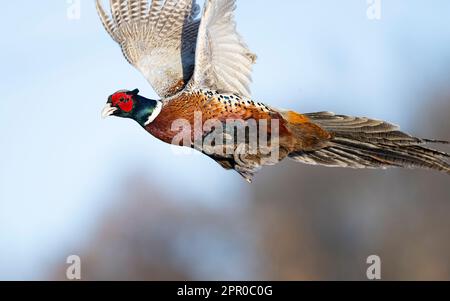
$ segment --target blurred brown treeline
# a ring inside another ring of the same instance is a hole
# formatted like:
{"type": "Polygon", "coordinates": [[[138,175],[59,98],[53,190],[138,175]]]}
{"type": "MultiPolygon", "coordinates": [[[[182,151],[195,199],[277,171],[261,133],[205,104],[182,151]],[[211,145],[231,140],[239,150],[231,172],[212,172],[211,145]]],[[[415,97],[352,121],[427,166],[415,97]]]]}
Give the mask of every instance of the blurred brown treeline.
{"type": "MultiPolygon", "coordinates": [[[[450,177],[436,172],[395,170],[383,171],[359,171],[310,167],[287,161],[279,166],[263,171],[243,195],[251,197],[242,201],[242,205],[219,210],[198,205],[189,206],[189,199],[179,202],[168,197],[148,179],[135,175],[126,182],[128,194],[118,187],[117,197],[119,205],[105,214],[95,234],[81,250],[83,280],[366,280],[366,258],[374,253],[382,258],[382,275],[384,280],[450,280],[450,177]]],[[[413,127],[407,130],[424,137],[450,139],[450,90],[434,96],[433,107],[424,107],[414,116],[413,127]]],[[[50,277],[64,280],[65,266],[60,265],[50,277]]],[[[405,110],[406,114],[415,115],[411,111],[405,110]]]]}

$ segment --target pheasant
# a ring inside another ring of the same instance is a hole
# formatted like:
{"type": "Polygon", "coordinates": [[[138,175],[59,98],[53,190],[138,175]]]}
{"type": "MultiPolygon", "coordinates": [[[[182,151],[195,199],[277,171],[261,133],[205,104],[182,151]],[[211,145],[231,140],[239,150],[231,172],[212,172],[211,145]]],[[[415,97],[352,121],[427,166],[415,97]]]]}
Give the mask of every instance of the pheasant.
{"type": "Polygon", "coordinates": [[[252,99],[249,87],[251,81],[252,67],[257,57],[249,49],[237,31],[234,13],[236,7],[235,0],[207,0],[200,19],[200,9],[195,0],[126,0],[110,0],[110,14],[106,12],[100,1],[96,0],[97,10],[104,27],[111,37],[119,44],[126,59],[144,75],[159,96],[158,100],[149,99],[139,95],[139,90],[121,90],[111,95],[102,113],[103,117],[113,116],[132,119],[153,136],[166,143],[195,149],[210,157],[226,169],[236,171],[251,183],[254,176],[263,166],[274,165],[287,158],[303,163],[331,167],[344,167],[357,169],[398,167],[409,168],[425,168],[450,174],[450,154],[429,148],[427,144],[447,144],[449,142],[417,138],[400,131],[399,127],[383,121],[362,117],[352,117],[326,112],[303,114],[290,110],[277,109],[252,99]]]}

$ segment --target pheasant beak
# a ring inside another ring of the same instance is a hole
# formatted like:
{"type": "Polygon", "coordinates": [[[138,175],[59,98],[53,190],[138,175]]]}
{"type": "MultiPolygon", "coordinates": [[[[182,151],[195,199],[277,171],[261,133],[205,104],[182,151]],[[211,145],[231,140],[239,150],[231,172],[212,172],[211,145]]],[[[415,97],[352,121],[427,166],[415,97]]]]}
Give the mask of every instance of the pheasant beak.
{"type": "Polygon", "coordinates": [[[114,107],[112,107],[110,103],[107,103],[103,110],[101,114],[103,119],[107,118],[108,117],[113,115],[118,109],[114,107]]]}

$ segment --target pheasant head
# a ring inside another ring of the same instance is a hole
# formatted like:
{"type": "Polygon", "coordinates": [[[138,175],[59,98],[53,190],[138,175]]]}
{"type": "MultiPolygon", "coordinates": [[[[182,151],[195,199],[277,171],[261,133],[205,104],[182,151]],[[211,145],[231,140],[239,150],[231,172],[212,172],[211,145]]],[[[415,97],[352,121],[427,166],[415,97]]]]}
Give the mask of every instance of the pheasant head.
{"type": "Polygon", "coordinates": [[[144,127],[148,125],[154,121],[161,111],[162,107],[162,103],[159,101],[145,98],[139,95],[139,90],[136,89],[132,91],[122,90],[115,93],[109,97],[107,103],[102,112],[102,117],[105,118],[111,116],[132,119],[134,120],[144,127]]]}

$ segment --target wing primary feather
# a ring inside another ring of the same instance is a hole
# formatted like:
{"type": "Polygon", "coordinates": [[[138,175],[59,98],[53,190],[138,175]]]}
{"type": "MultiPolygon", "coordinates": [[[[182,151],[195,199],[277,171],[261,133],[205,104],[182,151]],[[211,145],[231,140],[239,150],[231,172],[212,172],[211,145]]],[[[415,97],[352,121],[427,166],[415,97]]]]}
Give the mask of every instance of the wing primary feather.
{"type": "Polygon", "coordinates": [[[120,0],[110,0],[111,15],[112,15],[114,22],[118,25],[116,26],[120,27],[123,21],[123,18],[122,13],[120,0]]]}
{"type": "Polygon", "coordinates": [[[147,21],[148,15],[148,9],[149,9],[147,0],[142,0],[139,2],[139,6],[140,20],[143,22],[147,21]]]}
{"type": "Polygon", "coordinates": [[[178,26],[175,21],[175,17],[173,12],[175,8],[179,3],[181,1],[177,0],[168,0],[168,1],[164,7],[161,18],[159,19],[156,30],[158,35],[161,36],[165,36],[171,29],[171,27],[178,27],[178,26]]]}
{"type": "Polygon", "coordinates": [[[152,27],[152,30],[155,26],[160,16],[160,13],[164,5],[164,0],[153,0],[151,4],[151,7],[149,11],[148,23],[151,29],[152,27]]]}
{"type": "Polygon", "coordinates": [[[103,8],[100,2],[100,0],[96,0],[96,8],[99,15],[102,23],[105,29],[111,37],[115,40],[116,40],[116,38],[114,32],[115,28],[113,20],[110,18],[103,8]]]}

